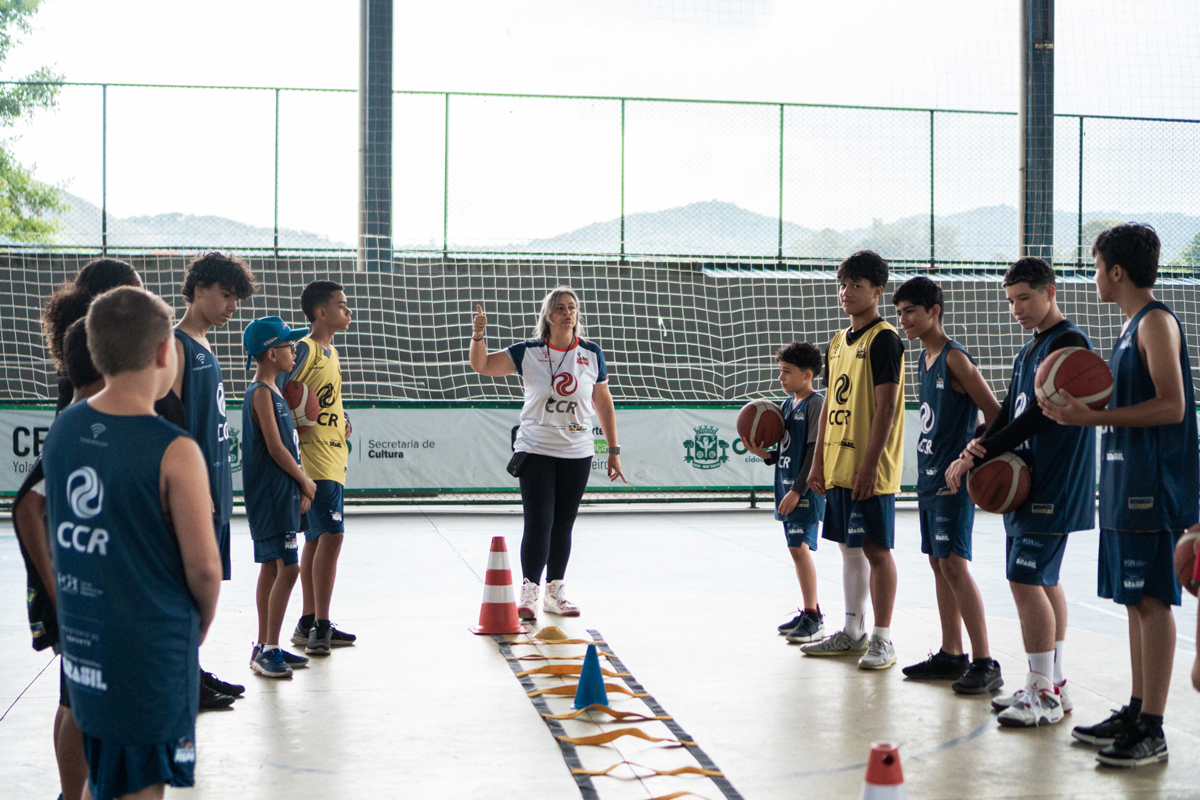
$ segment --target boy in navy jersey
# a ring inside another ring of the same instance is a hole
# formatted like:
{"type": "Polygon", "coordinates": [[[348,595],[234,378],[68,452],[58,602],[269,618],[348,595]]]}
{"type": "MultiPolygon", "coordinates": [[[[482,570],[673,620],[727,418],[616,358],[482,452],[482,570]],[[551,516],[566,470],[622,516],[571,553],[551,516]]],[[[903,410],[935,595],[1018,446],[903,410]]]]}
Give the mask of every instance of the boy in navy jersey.
{"type": "Polygon", "coordinates": [[[1002,283],[1011,312],[1024,329],[1036,331],[1032,340],[1024,345],[1014,361],[1009,390],[998,415],[982,438],[973,439],[961,456],[946,471],[947,486],[955,492],[968,469],[1006,452],[1014,452],[1026,462],[1033,478],[1029,498],[1023,506],[1004,515],[1007,538],[1007,575],[1020,618],[1029,669],[1024,689],[993,700],[1000,724],[1012,727],[1032,727],[1060,722],[1072,706],[1063,672],[1064,643],[1067,626],[1067,606],[1058,577],[1068,533],[1094,527],[1095,437],[1090,429],[1061,425],[1046,417],[1035,400],[1034,379],[1039,365],[1051,352],[1066,347],[1092,347],[1087,336],[1063,316],[1057,304],[1054,269],[1038,258],[1023,258],[1009,268],[1002,283]]]}
{"type": "Polygon", "coordinates": [[[776,353],[781,387],[792,395],[783,404],[782,410],[785,421],[785,434],[776,451],[768,452],[758,443],[744,442],[747,449],[775,468],[775,518],[783,522],[786,542],[795,567],[803,598],[801,613],[777,628],[792,643],[805,643],[819,640],[823,633],[823,617],[819,607],[816,574],[812,553],[817,547],[819,523],[824,517],[824,498],[814,493],[806,482],[814,454],[819,420],[823,409],[824,395],[813,390],[812,381],[824,363],[820,351],[810,343],[793,342],[780,348],[776,353]]]}
{"type": "MultiPolygon", "coordinates": [[[[174,331],[178,366],[169,394],[155,405],[158,413],[188,431],[200,446],[208,466],[214,528],[222,559],[224,580],[231,578],[229,523],[232,512],[232,477],[225,392],[221,368],[207,337],[210,329],[223,327],[236,311],[238,302],[251,296],[257,288],[254,277],[240,260],[218,252],[199,255],[189,266],[181,290],[188,307],[174,331]]],[[[230,706],[245,690],[244,686],[222,681],[210,672],[201,672],[201,708],[220,708],[230,706]]]]}
{"type": "Polygon", "coordinates": [[[309,660],[279,647],[279,637],[290,594],[299,575],[297,533],[301,527],[301,515],[308,511],[317,486],[306,475],[301,464],[298,439],[289,408],[275,382],[278,375],[290,372],[296,360],[295,344],[306,332],[290,330],[279,317],[265,317],[252,321],[243,333],[243,345],[258,367],[243,401],[244,497],[251,534],[254,541],[255,561],[261,565],[257,590],[258,638],[251,656],[251,668],[265,677],[278,678],[291,676],[293,668],[305,666],[309,660]]]}
{"type": "Polygon", "coordinates": [[[1162,725],[1174,659],[1176,632],[1171,606],[1182,602],[1173,559],[1176,540],[1200,515],[1200,454],[1190,360],[1181,325],[1171,310],[1153,296],[1161,244],[1152,226],[1129,223],[1101,232],[1094,243],[1095,277],[1099,299],[1119,306],[1127,320],[1108,360],[1115,384],[1107,409],[1094,410],[1068,395],[1065,407],[1039,399],[1044,415],[1062,424],[1102,427],[1100,487],[1100,541],[1098,594],[1127,607],[1133,684],[1130,703],[1098,725],[1074,728],[1075,739],[1105,746],[1096,758],[1102,764],[1131,767],[1168,760],[1162,725]]]}
{"type": "Polygon", "coordinates": [[[917,364],[921,427],[917,444],[918,492],[922,552],[928,555],[934,576],[942,633],[942,647],[925,661],[903,668],[905,676],[914,679],[950,679],[957,693],[984,694],[1002,685],[1000,666],[990,655],[982,597],[968,567],[972,556],[974,506],[964,485],[951,492],[943,474],[975,434],[982,409],[986,425],[992,422],[1001,408],[965,347],[950,339],[944,329],[945,302],[941,287],[923,275],[911,279],[900,286],[891,298],[898,311],[900,326],[909,340],[919,339],[924,347],[917,364]],[[963,651],[961,630],[964,624],[969,635],[973,660],[963,651]]]}
{"type": "Polygon", "coordinates": [[[221,579],[221,562],[214,535],[205,459],[192,437],[154,413],[154,402],[168,392],[177,366],[171,331],[171,310],[161,299],[140,288],[121,287],[96,298],[87,315],[88,347],[106,385],[99,393],[64,410],[51,428],[44,452],[48,520],[54,553],[57,611],[68,690],[88,766],[88,789],[95,800],[131,795],[162,797],[163,785],[192,786],[196,755],[194,730],[199,696],[198,648],[213,620],[221,579]]]}

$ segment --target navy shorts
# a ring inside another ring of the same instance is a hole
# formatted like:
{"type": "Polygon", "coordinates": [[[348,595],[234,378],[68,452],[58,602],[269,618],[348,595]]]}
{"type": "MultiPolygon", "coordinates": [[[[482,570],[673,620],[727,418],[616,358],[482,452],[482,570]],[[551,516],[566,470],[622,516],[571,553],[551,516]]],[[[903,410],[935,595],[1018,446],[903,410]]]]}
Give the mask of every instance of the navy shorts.
{"type": "Polygon", "coordinates": [[[159,784],[168,784],[175,787],[193,787],[196,752],[192,737],[182,737],[176,742],[156,744],[126,744],[95,738],[83,733],[82,737],[85,757],[88,764],[88,783],[94,800],[109,800],[159,784]]]}
{"type": "Polygon", "coordinates": [[[966,492],[959,494],[937,496],[920,502],[919,513],[921,540],[921,552],[943,560],[954,553],[967,560],[972,560],[972,537],[975,506],[966,492]]]}
{"type": "Polygon", "coordinates": [[[218,546],[221,558],[223,574],[223,580],[227,581],[231,579],[231,555],[230,532],[230,522],[227,520],[222,524],[214,517],[214,524],[218,546]]]}
{"type": "Polygon", "coordinates": [[[324,533],[344,533],[343,511],[344,487],[340,482],[329,480],[316,480],[316,493],[306,517],[305,541],[314,541],[324,533]]]}
{"type": "Polygon", "coordinates": [[[787,547],[799,547],[803,544],[807,544],[810,550],[816,551],[818,543],[819,522],[815,521],[810,523],[802,522],[784,521],[783,524],[787,547]]]}
{"type": "Polygon", "coordinates": [[[298,550],[297,533],[293,532],[254,539],[254,554],[255,562],[260,564],[272,562],[281,558],[285,565],[298,564],[298,550]]]}
{"type": "Polygon", "coordinates": [[[65,670],[60,656],[60,686],[59,705],[71,709],[71,704],[65,676],[65,670]]]}
{"type": "Polygon", "coordinates": [[[1010,582],[1030,585],[1057,586],[1059,582],[1059,574],[1068,536],[1060,534],[1025,533],[1006,537],[1007,577],[1010,582]]]}
{"type": "Polygon", "coordinates": [[[1098,575],[1098,595],[1125,606],[1138,606],[1146,594],[1168,605],[1181,605],[1181,587],[1174,570],[1174,549],[1183,531],[1131,532],[1100,529],[1098,575]]]}
{"type": "Polygon", "coordinates": [[[862,547],[865,541],[890,549],[894,547],[895,496],[890,494],[878,494],[867,500],[853,501],[851,488],[831,487],[826,491],[826,506],[822,538],[841,543],[849,547],[862,547]]]}

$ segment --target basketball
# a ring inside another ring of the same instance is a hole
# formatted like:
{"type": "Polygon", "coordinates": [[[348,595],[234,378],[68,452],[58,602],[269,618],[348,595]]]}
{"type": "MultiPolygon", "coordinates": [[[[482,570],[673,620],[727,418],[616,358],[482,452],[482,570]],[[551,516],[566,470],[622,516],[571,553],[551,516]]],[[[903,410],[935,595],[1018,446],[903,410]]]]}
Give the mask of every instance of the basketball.
{"type": "Polygon", "coordinates": [[[739,412],[736,425],[738,433],[744,443],[762,444],[765,448],[779,443],[783,437],[785,429],[785,422],[782,412],[773,402],[763,399],[748,402],[739,412]]]}
{"type": "Polygon", "coordinates": [[[288,381],[282,391],[292,415],[296,431],[301,434],[308,432],[316,425],[320,409],[317,399],[306,384],[295,381],[288,381]]]}
{"type": "Polygon", "coordinates": [[[1102,357],[1087,348],[1070,347],[1057,350],[1049,354],[1040,365],[1035,376],[1035,393],[1038,398],[1044,398],[1060,406],[1066,406],[1066,401],[1057,392],[1062,390],[1094,409],[1105,408],[1112,393],[1113,380],[1110,370],[1102,357]]]}
{"type": "Polygon", "coordinates": [[[1200,596],[1200,582],[1197,578],[1196,570],[1197,552],[1200,547],[1200,524],[1191,527],[1181,538],[1176,547],[1174,554],[1174,560],[1175,572],[1182,587],[1194,596],[1200,596]]]}
{"type": "Polygon", "coordinates": [[[1018,456],[1012,453],[1005,453],[982,464],[971,471],[968,480],[968,492],[972,500],[979,508],[992,513],[1006,513],[1021,506],[1028,496],[1031,486],[1031,474],[1025,462],[1018,456]]]}

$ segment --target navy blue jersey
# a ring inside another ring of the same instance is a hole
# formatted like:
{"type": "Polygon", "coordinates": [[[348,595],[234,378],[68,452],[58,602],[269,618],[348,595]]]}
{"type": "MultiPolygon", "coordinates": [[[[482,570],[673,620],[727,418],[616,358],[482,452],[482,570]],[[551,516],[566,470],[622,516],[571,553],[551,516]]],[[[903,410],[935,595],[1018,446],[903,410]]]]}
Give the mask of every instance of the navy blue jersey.
{"type": "MultiPolygon", "coordinates": [[[[821,393],[814,392],[798,403],[793,396],[783,402],[782,411],[785,421],[784,437],[779,444],[777,461],[775,465],[775,519],[807,525],[822,520],[824,516],[825,499],[807,487],[792,513],[785,517],[779,514],[778,507],[784,496],[792,489],[805,458],[808,441],[809,422],[808,407],[813,397],[824,397],[821,393]]],[[[818,420],[814,418],[810,420],[815,426],[818,420]]]]}
{"type": "Polygon", "coordinates": [[[116,416],[100,413],[83,401],[63,411],[51,427],[44,451],[48,521],[57,582],[57,609],[63,665],[73,712],[81,730],[90,736],[128,744],[155,744],[192,736],[199,695],[199,613],[188,588],[178,540],[165,519],[160,494],[161,461],[170,444],[187,433],[158,416],[116,416]]]}
{"type": "Polygon", "coordinates": [[[299,438],[289,409],[283,397],[263,382],[252,382],[247,388],[242,409],[244,498],[251,535],[255,539],[263,539],[300,530],[300,495],[299,484],[279,466],[271,455],[261,429],[253,420],[252,401],[257,388],[262,387],[270,392],[279,436],[290,454],[300,464],[299,438]]]}
{"type": "MultiPolygon", "coordinates": [[[[1187,528],[1200,517],[1200,455],[1190,359],[1180,325],[1181,346],[1179,356],[1183,379],[1185,412],[1181,423],[1160,426],[1104,428],[1101,441],[1102,460],[1100,474],[1100,527],[1108,530],[1152,532],[1187,528]]],[[[1114,346],[1108,363],[1115,380],[1108,408],[1129,406],[1156,398],[1155,386],[1139,352],[1137,327],[1150,310],[1162,309],[1175,316],[1165,304],[1155,301],[1148,304],[1133,317],[1114,346]]]]}
{"type": "MultiPolygon", "coordinates": [[[[1028,464],[1032,477],[1032,485],[1028,501],[1018,509],[1003,516],[1008,536],[1032,533],[1058,534],[1094,528],[1095,518],[1096,438],[1094,429],[1075,426],[1064,426],[1046,419],[1036,434],[1013,450],[1028,464]]],[[[1066,332],[1075,332],[1090,344],[1088,337],[1070,321],[1064,320],[1051,329],[1044,338],[1033,340],[1025,344],[1014,361],[1010,390],[1012,397],[1011,418],[1016,419],[1032,403],[1036,403],[1034,388],[1035,374],[1042,361],[1053,349],[1054,342],[1066,332]]]]}
{"type": "Polygon", "coordinates": [[[229,427],[226,414],[226,401],[221,369],[215,355],[194,339],[179,329],[175,329],[175,336],[183,345],[184,354],[182,396],[189,432],[199,445],[208,466],[210,488],[215,508],[214,520],[218,528],[229,521],[232,514],[233,496],[229,441],[229,427]]]}
{"type": "MultiPolygon", "coordinates": [[[[922,509],[940,493],[951,494],[946,484],[944,473],[951,463],[956,460],[973,436],[978,424],[978,407],[968,394],[954,390],[946,363],[947,355],[952,350],[960,351],[974,363],[966,349],[956,342],[949,341],[935,360],[933,366],[927,369],[925,350],[919,355],[917,367],[920,408],[920,431],[918,435],[917,454],[918,477],[917,486],[919,504],[922,509]]],[[[960,483],[959,495],[967,493],[966,480],[960,483]]]]}

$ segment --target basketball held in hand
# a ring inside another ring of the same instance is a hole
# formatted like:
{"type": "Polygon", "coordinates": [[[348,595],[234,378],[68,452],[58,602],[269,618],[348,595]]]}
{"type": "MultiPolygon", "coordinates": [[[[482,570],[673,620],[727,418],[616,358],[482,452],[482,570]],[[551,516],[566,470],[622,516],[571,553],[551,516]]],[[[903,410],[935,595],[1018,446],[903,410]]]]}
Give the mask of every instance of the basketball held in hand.
{"type": "Polygon", "coordinates": [[[748,402],[739,412],[736,425],[738,433],[743,442],[768,447],[778,444],[782,440],[785,429],[785,422],[782,412],[773,402],[763,399],[748,402]]]}
{"type": "Polygon", "coordinates": [[[296,431],[301,434],[307,433],[316,425],[320,409],[319,401],[306,384],[296,381],[287,382],[282,392],[291,412],[296,431]]]}
{"type": "Polygon", "coordinates": [[[1031,487],[1031,473],[1024,461],[1018,456],[1012,453],[1005,453],[978,466],[969,473],[968,484],[968,492],[972,500],[979,508],[992,513],[1007,513],[1023,505],[1027,498],[1031,487]]]}
{"type": "Polygon", "coordinates": [[[1197,573],[1197,552],[1200,547],[1200,524],[1191,526],[1177,544],[1174,554],[1174,563],[1176,575],[1182,587],[1194,596],[1200,596],[1200,577],[1197,573]]]}
{"type": "Polygon", "coordinates": [[[1067,406],[1066,400],[1058,393],[1064,389],[1068,394],[1094,409],[1105,408],[1112,393],[1113,379],[1107,364],[1098,354],[1084,347],[1069,347],[1053,351],[1042,362],[1035,375],[1035,393],[1038,398],[1043,398],[1060,406],[1067,406]]]}

